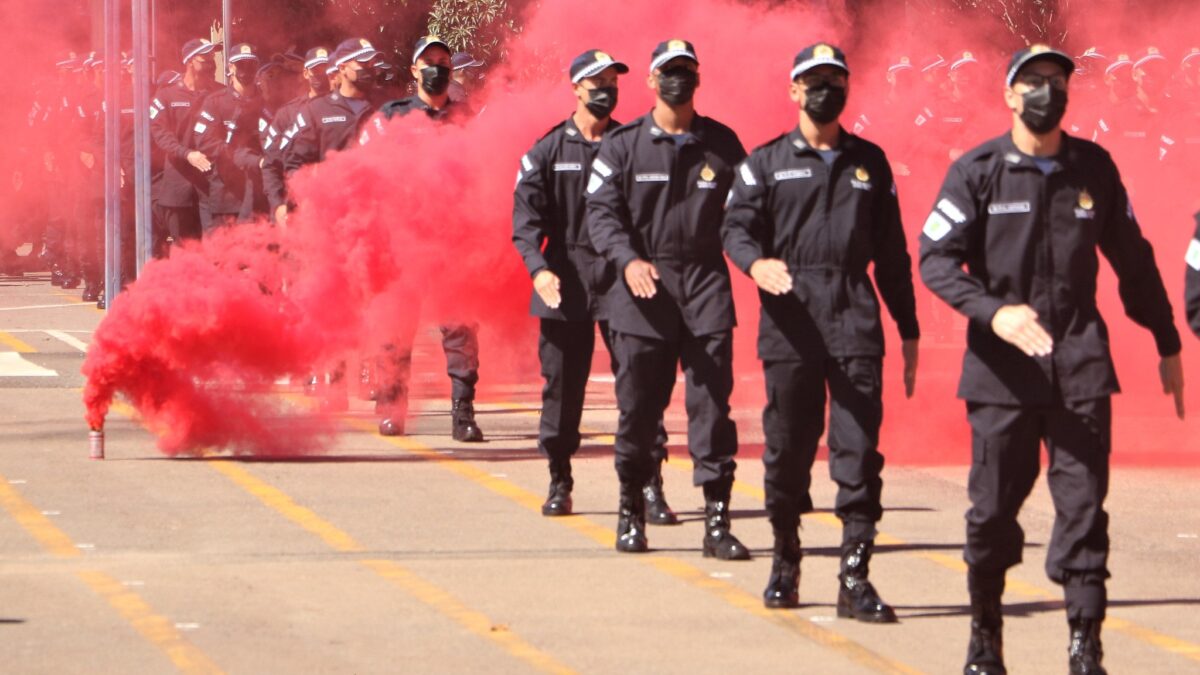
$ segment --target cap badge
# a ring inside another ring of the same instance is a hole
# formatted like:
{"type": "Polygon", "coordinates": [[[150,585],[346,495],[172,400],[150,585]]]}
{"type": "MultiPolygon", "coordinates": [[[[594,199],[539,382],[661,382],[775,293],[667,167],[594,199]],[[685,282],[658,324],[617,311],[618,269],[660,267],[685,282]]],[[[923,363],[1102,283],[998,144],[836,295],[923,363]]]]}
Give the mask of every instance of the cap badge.
{"type": "Polygon", "coordinates": [[[813,55],[817,58],[833,58],[835,54],[833,49],[830,45],[824,44],[820,44],[814,48],[813,55]]]}
{"type": "Polygon", "coordinates": [[[1048,45],[1042,44],[1036,44],[1031,46],[1029,50],[1030,53],[1035,55],[1045,53],[1051,51],[1051,49],[1048,45]]]}
{"type": "Polygon", "coordinates": [[[593,53],[593,57],[596,62],[610,62],[613,60],[610,55],[602,51],[596,51],[593,53]]]}
{"type": "Polygon", "coordinates": [[[369,41],[365,39],[360,39],[360,47],[364,49],[374,49],[369,41]]]}
{"type": "Polygon", "coordinates": [[[252,48],[248,45],[243,45],[240,50],[241,55],[242,54],[251,54],[252,52],[252,48]]]}
{"type": "Polygon", "coordinates": [[[327,50],[323,49],[318,49],[316,52],[316,56],[319,58],[327,58],[328,54],[327,50]]]}
{"type": "Polygon", "coordinates": [[[667,48],[670,51],[687,51],[687,44],[684,40],[680,40],[679,39],[668,41],[667,48]]]}

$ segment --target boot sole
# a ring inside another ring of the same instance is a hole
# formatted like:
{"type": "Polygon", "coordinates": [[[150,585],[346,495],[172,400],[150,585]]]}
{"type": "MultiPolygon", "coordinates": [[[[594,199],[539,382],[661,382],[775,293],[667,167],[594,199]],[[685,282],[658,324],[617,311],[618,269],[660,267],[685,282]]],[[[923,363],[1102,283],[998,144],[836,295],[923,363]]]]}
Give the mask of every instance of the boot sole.
{"type": "Polygon", "coordinates": [[[647,553],[649,550],[648,545],[639,547],[628,548],[624,548],[618,545],[616,548],[616,551],[622,553],[628,553],[632,554],[647,553]]]}
{"type": "Polygon", "coordinates": [[[732,555],[722,555],[711,549],[706,546],[703,550],[703,557],[729,561],[748,561],[752,559],[748,549],[744,554],[732,555]]]}
{"type": "Polygon", "coordinates": [[[764,599],[764,607],[770,609],[794,609],[799,608],[800,604],[798,601],[794,602],[794,603],[789,600],[772,600],[764,599]]]}
{"type": "Polygon", "coordinates": [[[837,610],[837,617],[842,618],[853,619],[860,622],[867,623],[881,624],[898,623],[898,619],[895,616],[870,614],[860,615],[850,609],[839,606],[837,610]]]}

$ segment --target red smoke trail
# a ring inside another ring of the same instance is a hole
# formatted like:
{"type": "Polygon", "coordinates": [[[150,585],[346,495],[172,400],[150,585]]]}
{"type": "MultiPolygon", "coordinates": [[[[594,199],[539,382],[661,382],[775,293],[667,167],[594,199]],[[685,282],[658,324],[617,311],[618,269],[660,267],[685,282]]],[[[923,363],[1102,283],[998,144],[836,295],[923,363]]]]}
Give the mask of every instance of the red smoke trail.
{"type": "MultiPolygon", "coordinates": [[[[489,87],[473,104],[483,112],[461,126],[441,126],[410,118],[394,122],[368,145],[334,157],[294,181],[300,207],[285,232],[275,232],[288,265],[286,298],[260,291],[277,287],[277,261],[256,260],[249,276],[236,265],[212,266],[230,252],[261,247],[267,236],[254,229],[239,229],[225,237],[222,251],[206,241],[198,250],[159,264],[125,296],[97,334],[97,347],[89,358],[89,409],[94,423],[113,393],[124,392],[150,420],[172,428],[165,446],[179,452],[212,443],[260,451],[281,446],[273,428],[254,415],[278,413],[268,397],[254,397],[264,407],[234,419],[221,407],[241,398],[178,376],[153,387],[141,383],[147,372],[180,371],[210,382],[215,372],[230,382],[263,382],[372,352],[413,325],[472,320],[482,323],[484,403],[490,383],[537,385],[535,322],[527,313],[530,284],[509,241],[512,186],[519,157],[543,132],[569,115],[574,105],[564,73],[569,59],[586,48],[602,48],[632,66],[622,81],[617,119],[629,120],[647,111],[652,101],[645,83],[649,52],[659,40],[683,36],[696,44],[702,64],[697,109],[736,128],[748,149],[792,128],[797,112],[786,93],[791,59],[800,48],[819,39],[858,45],[848,53],[853,71],[847,127],[865,113],[863,136],[878,143],[909,170],[897,178],[914,257],[917,234],[956,147],[964,149],[1005,131],[1010,123],[1001,98],[1003,65],[1016,44],[998,44],[998,26],[987,15],[955,16],[953,28],[907,14],[899,3],[875,3],[865,26],[839,36],[837,18],[809,8],[756,6],[708,0],[672,6],[656,3],[610,3],[602,13],[580,1],[542,2],[509,45],[509,58],[489,75],[489,87]],[[966,49],[981,61],[956,113],[969,122],[955,142],[916,130],[906,114],[927,104],[945,110],[942,74],[933,89],[912,84],[891,102],[883,72],[902,55],[916,64],[937,52],[954,61],[966,49]],[[183,296],[199,316],[188,318],[169,306],[183,296]],[[108,353],[120,341],[123,360],[108,353]],[[953,36],[931,45],[926,36],[953,36]]],[[[890,328],[883,447],[891,462],[965,462],[969,456],[964,405],[953,397],[961,360],[962,326],[953,318],[939,336],[934,327],[939,304],[917,283],[926,335],[916,398],[902,398],[895,330],[890,328]]],[[[1126,393],[1117,399],[1116,456],[1139,460],[1179,457],[1198,425],[1175,423],[1152,370],[1157,361],[1148,335],[1123,318],[1112,279],[1104,279],[1102,299],[1126,393]]],[[[1125,175],[1140,187],[1137,202],[1173,299],[1181,297],[1182,257],[1192,205],[1178,193],[1155,194],[1161,167],[1118,159],[1125,175]]],[[[758,301],[751,283],[734,274],[740,327],[736,334],[737,406],[755,408],[762,402],[760,367],[754,353],[758,301]]],[[[1126,39],[1119,32],[1083,36],[1078,30],[1071,50],[1126,39]]],[[[1176,15],[1158,30],[1194,24],[1176,15]]],[[[290,410],[288,419],[309,420],[308,414],[290,410]]],[[[743,427],[743,438],[754,439],[759,431],[743,427]]],[[[1175,171],[1196,176],[1195,163],[1175,171]]],[[[1190,394],[1194,421],[1200,402],[1190,394]]]]}

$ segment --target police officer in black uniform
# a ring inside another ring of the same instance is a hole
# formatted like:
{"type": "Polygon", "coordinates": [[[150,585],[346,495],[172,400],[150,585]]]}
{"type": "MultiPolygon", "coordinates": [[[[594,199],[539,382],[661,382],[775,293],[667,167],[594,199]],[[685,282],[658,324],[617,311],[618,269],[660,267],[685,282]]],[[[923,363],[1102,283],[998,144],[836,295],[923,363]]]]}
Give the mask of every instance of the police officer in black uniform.
{"type": "Polygon", "coordinates": [[[212,54],[223,46],[201,39],[186,42],[182,51],[183,61],[186,71],[180,81],[159,91],[151,105],[151,136],[156,146],[166,157],[163,173],[152,187],[153,199],[159,222],[163,223],[174,241],[199,238],[201,229],[198,194],[207,188],[208,181],[205,174],[213,168],[210,159],[193,144],[196,113],[203,99],[218,86],[215,80],[216,65],[212,54]]]}
{"type": "Polygon", "coordinates": [[[258,153],[243,151],[261,148],[257,133],[258,114],[261,110],[261,101],[256,82],[261,61],[251,44],[240,44],[233,47],[226,60],[230,84],[211,93],[201,104],[193,130],[193,146],[198,148],[213,164],[213,170],[207,173],[208,182],[201,191],[201,224],[206,233],[215,228],[250,220],[255,212],[265,210],[258,153]]]}
{"type": "Polygon", "coordinates": [[[1197,224],[1195,236],[1190,243],[1185,256],[1187,267],[1185,286],[1185,306],[1189,325],[1195,334],[1200,338],[1200,211],[1195,216],[1197,224]]]}
{"type": "Polygon", "coordinates": [[[763,601],[770,608],[798,607],[800,515],[813,509],[809,488],[818,442],[824,431],[826,387],[830,398],[829,471],[839,487],[835,511],[844,524],[837,614],[872,622],[895,622],[895,612],[879,598],[867,576],[881,506],[883,456],[877,450],[882,414],[882,362],[884,344],[879,302],[866,269],[873,263],[875,282],[903,337],[906,393],[911,396],[915,380],[919,332],[909,257],[889,161],[880,147],[845,131],[838,122],[847,100],[849,72],[842,50],[820,42],[799,52],[792,67],[791,99],[800,105],[799,126],[754,151],[738,170],[724,222],[723,237],[731,261],[758,284],[762,301],[758,348],[765,375],[768,402],[763,414],[766,505],[775,535],[774,563],[763,601]]]}
{"type": "MultiPolygon", "coordinates": [[[[616,277],[612,264],[596,253],[586,229],[584,185],[602,136],[621,125],[610,117],[618,98],[618,76],[628,72],[628,67],[601,50],[587,50],[572,61],[569,71],[576,102],[575,114],[545,134],[521,160],[514,196],[513,241],[534,283],[531,313],[540,319],[539,355],[544,383],[538,447],[548,459],[551,479],[549,495],[541,510],[546,516],[569,515],[572,509],[571,493],[573,486],[570,459],[580,446],[579,428],[595,342],[596,321],[611,356],[605,297],[616,277]]],[[[656,446],[657,472],[645,489],[649,522],[672,525],[679,522],[662,495],[661,463],[665,457],[665,445],[656,446]]],[[[615,373],[619,367],[613,357],[611,370],[615,373]]]]}
{"type": "Polygon", "coordinates": [[[327,95],[312,98],[297,112],[295,120],[296,129],[290,151],[284,154],[285,175],[289,175],[303,166],[323,161],[329,152],[343,150],[355,143],[362,129],[379,108],[374,94],[375,72],[371,64],[380,54],[367,39],[355,38],[341,42],[332,57],[340,77],[340,84],[337,90],[327,95]]]}
{"type": "MultiPolygon", "coordinates": [[[[419,112],[439,122],[453,122],[470,114],[465,105],[452,102],[448,95],[451,72],[451,51],[448,45],[436,36],[423,36],[416,44],[410,70],[419,85],[417,95],[389,102],[380,108],[381,119],[391,119],[419,112]]],[[[452,384],[452,439],[462,442],[484,442],[484,435],[475,418],[474,404],[479,365],[479,347],[476,324],[452,324],[441,326],[442,344],[447,361],[447,372],[452,384]]],[[[381,387],[377,394],[377,409],[381,417],[380,434],[392,436],[403,434],[408,402],[408,388],[411,366],[412,335],[403,336],[399,344],[388,345],[380,362],[381,387]]],[[[383,134],[385,128],[381,121],[366,130],[362,142],[369,142],[371,134],[383,134]]]]}
{"type": "Polygon", "coordinates": [[[1111,155],[1094,143],[1065,135],[1061,129],[1073,61],[1061,51],[1037,44],[1015,54],[1007,72],[1005,102],[1013,114],[1013,130],[970,151],[952,165],[921,236],[921,274],[927,287],[970,320],[959,397],[965,399],[973,438],[965,555],[973,621],[965,673],[1003,673],[1001,597],[1007,569],[1021,562],[1025,537],[1016,517],[1039,472],[1039,447],[1044,441],[1049,457],[1048,483],[1057,513],[1045,563],[1049,578],[1063,586],[1070,629],[1069,663],[1071,673],[1103,673],[1100,631],[1107,604],[1108,517],[1102,506],[1108,489],[1111,418],[1110,395],[1119,391],[1104,324],[1096,306],[1097,246],[1119,278],[1119,292],[1127,314],[1155,335],[1164,390],[1174,394],[1178,416],[1183,417],[1180,339],[1150,244],[1144,239],[1111,155]]]}
{"type": "Polygon", "coordinates": [[[689,448],[694,464],[693,482],[704,491],[706,532],[703,542],[704,555],[727,559],[749,559],[748,549],[730,532],[729,501],[736,466],[737,432],[728,412],[732,385],[732,330],[736,324],[730,278],[721,247],[720,223],[735,167],[747,156],[733,130],[695,112],[694,93],[700,83],[699,64],[693,45],[678,39],[660,43],[653,52],[648,85],[656,91],[656,105],[649,113],[604,136],[587,185],[587,223],[594,248],[614,264],[619,278],[608,297],[612,345],[618,362],[616,390],[620,414],[616,439],[616,469],[621,484],[616,549],[625,552],[646,552],[644,487],[655,474],[655,433],[671,397],[678,365],[682,363],[686,378],[689,448]]]}
{"type": "Polygon", "coordinates": [[[263,137],[263,182],[269,210],[277,224],[286,224],[288,201],[285,174],[285,156],[293,146],[293,141],[299,130],[296,120],[298,112],[312,99],[329,95],[331,90],[331,76],[325,71],[329,68],[330,50],[321,46],[310,49],[306,54],[303,64],[303,78],[307,85],[307,91],[287,102],[274,112],[263,137]]]}

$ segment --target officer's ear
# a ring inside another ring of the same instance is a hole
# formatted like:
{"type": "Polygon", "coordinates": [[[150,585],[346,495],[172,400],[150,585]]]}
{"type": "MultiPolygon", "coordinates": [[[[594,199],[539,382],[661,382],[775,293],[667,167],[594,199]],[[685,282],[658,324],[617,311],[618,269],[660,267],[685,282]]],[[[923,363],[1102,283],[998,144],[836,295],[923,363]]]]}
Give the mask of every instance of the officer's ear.
{"type": "Polygon", "coordinates": [[[410,72],[415,81],[421,82],[420,74],[421,68],[415,63],[410,66],[410,72]]]}
{"type": "Polygon", "coordinates": [[[1014,87],[1005,87],[1004,92],[1004,97],[1006,105],[1010,111],[1019,114],[1022,112],[1023,104],[1023,97],[1015,91],[1014,87]]]}
{"type": "Polygon", "coordinates": [[[660,71],[656,69],[649,74],[647,78],[647,86],[652,90],[657,92],[658,82],[658,76],[660,71]]]}
{"type": "Polygon", "coordinates": [[[797,104],[802,104],[804,97],[804,92],[803,88],[799,82],[794,80],[789,84],[789,96],[792,101],[797,104]]]}

